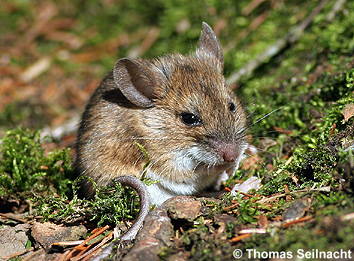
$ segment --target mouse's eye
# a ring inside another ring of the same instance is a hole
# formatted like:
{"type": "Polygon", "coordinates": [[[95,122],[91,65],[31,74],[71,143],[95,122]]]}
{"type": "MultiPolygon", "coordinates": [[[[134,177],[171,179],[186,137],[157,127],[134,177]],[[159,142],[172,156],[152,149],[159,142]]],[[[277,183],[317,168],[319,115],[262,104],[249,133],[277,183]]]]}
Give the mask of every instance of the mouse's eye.
{"type": "Polygon", "coordinates": [[[202,124],[202,122],[200,118],[196,115],[192,113],[186,112],[184,112],[180,114],[181,119],[184,124],[191,126],[197,126],[202,124]]]}
{"type": "Polygon", "coordinates": [[[231,112],[235,112],[236,110],[236,106],[233,102],[229,102],[228,107],[231,112]]]}

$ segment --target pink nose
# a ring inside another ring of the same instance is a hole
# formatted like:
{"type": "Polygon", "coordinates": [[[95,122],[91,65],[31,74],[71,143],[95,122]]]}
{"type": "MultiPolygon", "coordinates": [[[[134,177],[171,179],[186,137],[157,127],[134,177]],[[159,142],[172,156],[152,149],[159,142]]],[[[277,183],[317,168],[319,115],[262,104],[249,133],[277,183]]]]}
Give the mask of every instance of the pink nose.
{"type": "Polygon", "coordinates": [[[227,162],[233,162],[235,161],[237,157],[237,152],[236,154],[235,148],[231,148],[227,147],[225,149],[221,151],[223,159],[227,162]]]}
{"type": "Polygon", "coordinates": [[[230,144],[227,144],[223,146],[219,151],[220,157],[221,155],[225,162],[234,162],[236,160],[237,156],[236,147],[230,144]]]}
{"type": "Polygon", "coordinates": [[[237,145],[221,142],[214,142],[215,149],[219,156],[223,158],[225,162],[235,162],[238,156],[238,152],[236,146],[237,145]]]}

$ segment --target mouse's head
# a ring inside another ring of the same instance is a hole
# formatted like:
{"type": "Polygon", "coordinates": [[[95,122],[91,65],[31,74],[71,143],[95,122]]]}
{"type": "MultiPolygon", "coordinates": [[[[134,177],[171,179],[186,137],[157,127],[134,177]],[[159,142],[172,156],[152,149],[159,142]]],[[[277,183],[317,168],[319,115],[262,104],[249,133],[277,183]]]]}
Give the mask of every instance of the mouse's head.
{"type": "Polygon", "coordinates": [[[213,166],[234,164],[238,162],[246,146],[245,136],[246,116],[240,103],[226,84],[223,74],[223,54],[219,43],[213,31],[207,24],[204,23],[196,53],[190,56],[174,55],[163,57],[153,61],[125,59],[119,60],[114,69],[114,80],[125,97],[132,103],[138,107],[138,113],[142,123],[136,127],[141,129],[144,137],[141,141],[149,148],[149,153],[163,161],[173,161],[176,169],[188,170],[196,168],[198,165],[213,166]]]}

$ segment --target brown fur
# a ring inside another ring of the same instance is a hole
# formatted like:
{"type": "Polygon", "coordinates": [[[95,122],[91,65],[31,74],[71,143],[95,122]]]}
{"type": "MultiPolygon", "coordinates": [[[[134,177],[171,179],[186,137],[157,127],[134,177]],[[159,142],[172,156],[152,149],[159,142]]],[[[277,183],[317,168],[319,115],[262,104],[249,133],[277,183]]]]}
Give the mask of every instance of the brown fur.
{"type": "MultiPolygon", "coordinates": [[[[216,140],[222,142],[239,144],[244,143],[244,135],[239,132],[245,129],[245,114],[238,100],[226,85],[222,72],[222,57],[211,56],[201,47],[196,54],[190,56],[172,55],[150,61],[144,60],[134,60],[140,67],[151,76],[152,89],[146,90],[146,96],[151,96],[153,106],[140,107],[126,98],[117,86],[114,76],[114,71],[108,74],[92,96],[84,112],[78,135],[77,152],[77,166],[79,173],[93,178],[100,185],[106,184],[114,177],[125,175],[141,176],[143,167],[147,160],[135,142],[140,143],[147,151],[151,162],[149,170],[170,181],[180,183],[193,178],[194,171],[178,170],[173,164],[173,152],[196,146],[216,155],[210,140],[216,140]],[[200,126],[187,126],[181,121],[180,114],[184,112],[190,112],[198,114],[204,123],[200,126]],[[234,102],[236,106],[236,112],[229,112],[229,102],[234,102]]],[[[209,162],[201,162],[201,165],[207,166],[209,162]]],[[[222,164],[222,158],[218,163],[209,165],[215,165],[222,164]]],[[[138,81],[144,81],[150,79],[139,78],[138,81]]]]}

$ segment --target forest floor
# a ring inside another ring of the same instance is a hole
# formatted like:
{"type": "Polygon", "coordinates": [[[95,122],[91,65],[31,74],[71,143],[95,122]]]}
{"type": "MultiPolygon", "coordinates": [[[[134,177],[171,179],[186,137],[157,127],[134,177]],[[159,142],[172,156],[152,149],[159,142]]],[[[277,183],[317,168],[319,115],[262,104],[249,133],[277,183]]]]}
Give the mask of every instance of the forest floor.
{"type": "Polygon", "coordinates": [[[115,223],[123,230],[136,218],[139,203],[134,192],[116,185],[112,188],[101,188],[93,200],[85,200],[77,197],[77,183],[72,163],[75,153],[76,126],[86,102],[103,77],[113,66],[116,59],[129,56],[149,58],[177,52],[187,54],[198,41],[202,20],[212,25],[224,48],[225,62],[225,76],[246,107],[250,117],[249,141],[258,151],[250,151],[233,177],[224,184],[225,195],[219,199],[211,198],[177,197],[161,207],[152,209],[143,229],[134,243],[121,245],[117,255],[112,257],[118,260],[232,260],[242,251],[241,260],[275,260],[280,257],[294,260],[307,250],[309,260],[315,260],[317,251],[347,255],[354,250],[354,158],[353,154],[354,116],[354,2],[342,0],[334,1],[276,1],[264,0],[242,1],[155,1],[147,6],[136,0],[126,1],[105,0],[101,1],[51,1],[3,0],[0,9],[0,242],[0,260],[86,260],[113,238],[115,223]],[[230,195],[231,188],[254,176],[262,183],[261,189],[230,195]],[[270,250],[277,254],[269,256],[270,250]]]}

